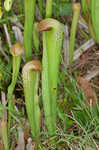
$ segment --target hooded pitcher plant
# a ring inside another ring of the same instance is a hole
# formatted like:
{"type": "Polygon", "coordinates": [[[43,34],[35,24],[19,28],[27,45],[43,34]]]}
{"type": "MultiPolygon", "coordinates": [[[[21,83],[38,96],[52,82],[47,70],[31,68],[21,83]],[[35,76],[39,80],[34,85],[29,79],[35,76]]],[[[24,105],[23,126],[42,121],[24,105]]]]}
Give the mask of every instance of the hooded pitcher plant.
{"type": "Polygon", "coordinates": [[[47,127],[49,132],[54,133],[55,133],[56,129],[56,108],[57,90],[57,85],[58,79],[59,67],[60,59],[62,44],[62,35],[63,33],[62,28],[62,24],[56,20],[49,18],[51,19],[46,19],[42,21],[38,24],[39,31],[45,32],[43,34],[43,58],[42,62],[43,66],[42,75],[42,94],[44,107],[45,115],[45,119],[47,127]]]}
{"type": "Polygon", "coordinates": [[[4,2],[4,6],[6,11],[10,11],[10,10],[12,6],[13,0],[5,0],[4,2]]]}
{"type": "Polygon", "coordinates": [[[91,9],[90,7],[91,11],[91,17],[93,28],[95,35],[95,37],[98,44],[99,42],[99,0],[90,0],[91,4],[91,9]]]}
{"type": "Polygon", "coordinates": [[[23,67],[22,73],[23,83],[23,84],[24,89],[25,101],[27,113],[30,124],[32,136],[33,136],[34,140],[37,140],[40,128],[40,116],[39,99],[38,92],[39,82],[40,76],[40,72],[42,69],[40,62],[38,60],[34,60],[29,62],[23,67]]]}
{"type": "MultiPolygon", "coordinates": [[[[21,59],[23,51],[23,46],[18,42],[10,48],[10,51],[13,57],[13,67],[12,80],[10,86],[8,88],[8,104],[9,112],[11,111],[13,111],[13,99],[12,101],[13,97],[13,94],[17,79],[20,67],[21,59]]],[[[10,113],[9,113],[8,120],[8,136],[9,134],[10,126],[11,122],[11,118],[10,113]]]]}
{"type": "Polygon", "coordinates": [[[70,49],[69,58],[70,65],[72,65],[74,53],[75,40],[76,32],[77,24],[80,12],[80,3],[74,3],[73,6],[73,18],[71,27],[70,38],[70,47],[69,45],[70,49]]]}
{"type": "Polygon", "coordinates": [[[35,4],[35,0],[24,0],[24,5],[25,19],[24,34],[24,43],[25,53],[26,61],[28,61],[32,60],[32,41],[33,29],[34,15],[35,4]]]}
{"type": "Polygon", "coordinates": [[[2,7],[1,6],[1,2],[0,5],[0,20],[2,18],[3,14],[2,7]]]}

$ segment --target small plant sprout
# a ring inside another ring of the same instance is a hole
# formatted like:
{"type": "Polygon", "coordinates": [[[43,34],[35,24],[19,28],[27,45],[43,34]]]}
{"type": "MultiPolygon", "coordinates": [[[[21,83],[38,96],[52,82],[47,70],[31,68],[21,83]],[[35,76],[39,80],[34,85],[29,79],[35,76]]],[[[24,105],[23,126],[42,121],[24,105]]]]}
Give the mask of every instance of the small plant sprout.
{"type": "Polygon", "coordinates": [[[28,61],[32,60],[32,40],[33,28],[34,14],[35,4],[35,0],[24,0],[24,5],[25,19],[24,35],[24,43],[25,53],[26,61],[28,61]]]}
{"type": "Polygon", "coordinates": [[[10,8],[11,10],[13,0],[5,0],[4,2],[4,6],[6,11],[10,11],[10,8]]]}
{"type": "Polygon", "coordinates": [[[45,115],[46,124],[49,132],[53,134],[56,132],[56,108],[57,90],[57,85],[58,79],[59,67],[60,59],[62,44],[62,37],[63,33],[62,28],[62,24],[56,20],[54,19],[49,18],[42,21],[38,24],[39,31],[43,31],[44,32],[43,37],[43,58],[42,62],[43,66],[42,75],[42,94],[44,107],[45,115]]]}
{"type": "Polygon", "coordinates": [[[40,72],[42,69],[40,62],[38,60],[34,60],[29,62],[23,67],[22,73],[23,83],[24,90],[25,100],[26,107],[28,118],[30,123],[31,131],[33,138],[37,143],[38,137],[38,136],[40,129],[40,115],[39,100],[38,91],[40,76],[40,72]]]}
{"type": "Polygon", "coordinates": [[[81,3],[74,3],[73,6],[73,13],[74,11],[73,18],[71,27],[70,38],[70,50],[69,59],[70,65],[72,65],[74,53],[75,39],[77,24],[80,12],[80,7],[81,9],[80,4],[81,3]]]}
{"type": "Polygon", "coordinates": [[[18,42],[10,48],[10,51],[13,57],[13,67],[12,80],[10,86],[8,88],[8,107],[9,111],[8,122],[8,135],[10,135],[10,134],[9,131],[10,133],[11,120],[10,111],[13,111],[13,99],[12,101],[13,97],[13,94],[17,79],[20,67],[21,59],[23,51],[23,46],[18,42]]]}

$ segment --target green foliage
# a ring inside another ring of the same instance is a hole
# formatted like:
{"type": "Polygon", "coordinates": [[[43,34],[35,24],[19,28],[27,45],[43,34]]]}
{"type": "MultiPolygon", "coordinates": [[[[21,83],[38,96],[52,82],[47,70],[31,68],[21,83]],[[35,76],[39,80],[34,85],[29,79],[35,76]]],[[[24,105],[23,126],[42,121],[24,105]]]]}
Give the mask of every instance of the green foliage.
{"type": "Polygon", "coordinates": [[[58,17],[59,16],[67,16],[71,14],[72,12],[72,3],[68,2],[70,3],[66,2],[58,2],[55,0],[53,3],[53,14],[58,17]]]}
{"type": "MultiPolygon", "coordinates": [[[[96,141],[98,141],[99,141],[99,104],[97,104],[97,105],[93,107],[93,105],[89,110],[87,107],[82,100],[81,100],[79,105],[74,108],[72,112],[74,122],[76,122],[76,123],[81,129],[86,138],[87,139],[87,143],[91,143],[89,144],[93,149],[97,150],[97,148],[96,144],[94,142],[94,136],[96,137],[96,141]]],[[[86,143],[86,141],[82,142],[81,143],[81,147],[83,147],[83,144],[86,143]]],[[[96,143],[98,144],[97,142],[96,143]]]]}
{"type": "MultiPolygon", "coordinates": [[[[63,137],[58,141],[59,145],[60,145],[63,147],[64,144],[62,143],[65,143],[65,148],[67,143],[67,146],[69,142],[70,148],[74,148],[72,149],[75,150],[79,147],[82,149],[88,149],[88,147],[91,147],[96,150],[97,149],[95,144],[94,141],[94,136],[95,136],[97,140],[95,142],[99,140],[99,104],[96,105],[96,106],[88,108],[85,104],[83,100],[84,98],[88,102],[87,98],[86,98],[78,85],[76,81],[72,76],[72,75],[67,73],[65,70],[65,68],[64,67],[61,73],[60,72],[59,84],[62,84],[63,82],[64,87],[61,92],[61,88],[59,88],[59,90],[61,94],[61,97],[63,93],[63,98],[58,100],[58,102],[57,113],[62,124],[62,133],[59,134],[63,137]],[[68,133],[70,134],[64,134],[68,132],[68,127],[71,127],[72,125],[72,132],[68,133]],[[74,128],[76,126],[77,131],[73,130],[73,126],[74,128]],[[77,144],[76,149],[74,147],[76,141],[77,144]],[[68,112],[71,112],[71,115],[68,115],[68,112]],[[69,103],[70,105],[70,106],[68,105],[69,103]],[[79,140],[79,145],[78,143],[79,140]],[[72,138],[72,142],[71,140],[72,138]]],[[[63,59],[62,62],[63,64],[63,59]]],[[[67,150],[69,149],[68,147],[67,150]]]]}
{"type": "MultiPolygon", "coordinates": [[[[59,117],[62,123],[62,126],[61,126],[64,132],[66,132],[71,125],[73,125],[73,120],[68,116],[66,111],[65,108],[63,108],[60,104],[60,107],[58,103],[57,110],[57,114],[59,117]],[[65,111],[64,112],[64,110],[65,110],[65,111]]],[[[63,101],[64,105],[65,105],[65,104],[63,101]]],[[[68,104],[68,103],[69,102],[65,103],[68,104]]]]}
{"type": "Polygon", "coordinates": [[[6,65],[6,61],[5,63],[1,58],[0,61],[0,72],[1,76],[0,83],[0,88],[1,90],[5,90],[9,83],[11,79],[11,63],[7,64],[6,65]]]}

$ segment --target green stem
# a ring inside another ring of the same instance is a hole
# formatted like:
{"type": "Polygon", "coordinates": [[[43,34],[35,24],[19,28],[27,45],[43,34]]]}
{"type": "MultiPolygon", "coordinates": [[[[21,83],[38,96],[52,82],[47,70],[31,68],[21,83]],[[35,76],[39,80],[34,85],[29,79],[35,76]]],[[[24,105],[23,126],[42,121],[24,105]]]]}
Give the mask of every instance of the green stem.
{"type": "Polygon", "coordinates": [[[88,28],[91,36],[96,42],[96,38],[93,26],[91,22],[90,16],[88,22],[88,28]]]}
{"type": "Polygon", "coordinates": [[[39,32],[37,30],[37,23],[34,23],[33,32],[33,43],[35,50],[36,54],[40,53],[39,52],[39,32]]]}
{"type": "Polygon", "coordinates": [[[39,82],[40,70],[42,69],[41,66],[40,62],[36,60],[32,61],[31,61],[27,63],[24,67],[22,72],[23,82],[24,89],[25,101],[27,113],[30,124],[31,130],[32,135],[34,140],[38,141],[38,136],[40,128],[40,112],[39,103],[38,90],[39,82]]]}
{"type": "MultiPolygon", "coordinates": [[[[19,42],[17,43],[11,47],[11,50],[10,50],[13,57],[13,68],[12,81],[9,87],[8,88],[8,105],[9,111],[12,111],[13,109],[13,99],[12,101],[13,97],[13,94],[17,79],[20,67],[22,52],[23,52],[23,48],[21,44],[19,42]]],[[[8,121],[8,134],[10,137],[10,131],[11,121],[11,117],[9,112],[8,121]]]]}
{"type": "Polygon", "coordinates": [[[46,3],[46,18],[50,18],[52,15],[52,0],[47,0],[46,3]]]}
{"type": "Polygon", "coordinates": [[[53,19],[45,19],[39,23],[39,30],[42,31],[46,31],[43,35],[43,58],[42,62],[43,66],[42,77],[42,94],[44,107],[45,115],[46,124],[49,132],[54,134],[56,130],[56,107],[57,89],[58,76],[59,70],[60,56],[61,52],[62,42],[62,25],[57,20],[53,19]]]}
{"type": "Polygon", "coordinates": [[[80,12],[80,3],[77,3],[73,4],[73,9],[74,11],[72,23],[70,35],[70,52],[69,57],[70,65],[72,65],[74,53],[75,39],[76,32],[77,24],[80,12]]]}
{"type": "Polygon", "coordinates": [[[0,2],[0,20],[2,17],[3,13],[1,4],[1,0],[0,2]]]}
{"type": "Polygon", "coordinates": [[[43,0],[38,0],[38,3],[41,15],[43,16],[44,12],[43,14],[43,0]]]}
{"type": "Polygon", "coordinates": [[[25,53],[26,61],[28,61],[32,59],[32,40],[33,28],[34,14],[35,4],[35,0],[24,0],[24,6],[25,16],[25,20],[24,35],[24,43],[25,53]]]}
{"type": "Polygon", "coordinates": [[[88,14],[88,8],[87,1],[86,0],[82,0],[81,2],[83,13],[84,11],[84,14],[85,16],[87,12],[88,14]]]}
{"type": "Polygon", "coordinates": [[[99,42],[99,18],[98,20],[99,16],[99,1],[97,0],[91,0],[91,15],[92,23],[95,34],[95,37],[98,44],[99,42]]]}

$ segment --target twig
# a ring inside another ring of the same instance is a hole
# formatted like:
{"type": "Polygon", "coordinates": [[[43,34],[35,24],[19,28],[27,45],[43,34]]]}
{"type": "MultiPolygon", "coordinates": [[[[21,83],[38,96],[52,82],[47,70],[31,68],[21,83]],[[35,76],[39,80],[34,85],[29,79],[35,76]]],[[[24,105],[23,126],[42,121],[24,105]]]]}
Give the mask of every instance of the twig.
{"type": "Polygon", "coordinates": [[[78,59],[82,54],[84,52],[94,45],[95,45],[95,43],[93,39],[88,40],[86,43],[85,43],[79,48],[74,52],[74,56],[73,59],[74,61],[78,59]]]}
{"type": "Polygon", "coordinates": [[[20,41],[20,42],[23,46],[23,38],[22,33],[19,27],[15,26],[13,26],[12,29],[15,35],[16,40],[19,41],[20,41]]]}
{"type": "Polygon", "coordinates": [[[2,103],[5,107],[7,103],[5,94],[2,90],[1,92],[1,97],[2,103]]]}
{"type": "Polygon", "coordinates": [[[75,3],[76,1],[77,0],[72,0],[72,3],[75,3]]]}
{"type": "Polygon", "coordinates": [[[92,139],[97,149],[98,150],[99,150],[99,147],[93,138],[92,139]]]}
{"type": "MultiPolygon", "coordinates": [[[[3,105],[6,106],[7,103],[5,94],[2,90],[1,93],[1,100],[3,105]]],[[[4,110],[4,114],[3,121],[4,119],[7,123],[7,110],[4,110]]]]}
{"type": "Polygon", "coordinates": [[[64,58],[65,68],[66,66],[66,69],[69,64],[69,37],[68,26],[67,25],[63,25],[63,37],[64,35],[63,40],[63,44],[64,54],[64,58]]]}
{"type": "Polygon", "coordinates": [[[42,15],[41,17],[40,11],[37,5],[36,6],[35,13],[38,20],[39,21],[43,20],[42,19],[42,15]]]}
{"type": "Polygon", "coordinates": [[[18,18],[10,18],[11,23],[12,23],[21,29],[24,30],[24,28],[22,24],[18,21],[18,18]]]}
{"type": "Polygon", "coordinates": [[[93,78],[99,74],[99,68],[98,70],[94,70],[94,71],[90,73],[85,76],[85,79],[89,81],[93,78]]]}
{"type": "Polygon", "coordinates": [[[85,30],[87,34],[88,32],[89,34],[88,28],[89,27],[80,20],[78,22],[81,28],[85,30]]]}
{"type": "Polygon", "coordinates": [[[8,31],[6,24],[3,24],[4,29],[8,43],[8,44],[10,48],[12,44],[11,43],[10,37],[8,31]]]}

